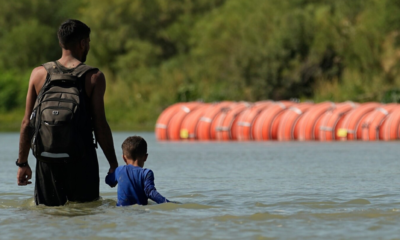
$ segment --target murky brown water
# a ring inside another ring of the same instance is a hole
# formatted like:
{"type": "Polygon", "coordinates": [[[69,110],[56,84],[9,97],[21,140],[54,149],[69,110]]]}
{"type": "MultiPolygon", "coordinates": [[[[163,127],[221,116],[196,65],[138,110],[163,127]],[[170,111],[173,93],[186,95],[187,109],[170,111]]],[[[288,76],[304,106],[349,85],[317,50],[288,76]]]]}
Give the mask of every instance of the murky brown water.
{"type": "MultiPolygon", "coordinates": [[[[149,143],[149,158],[144,167],[154,170],[157,189],[167,198],[183,203],[142,206],[115,207],[116,189],[105,186],[104,179],[109,166],[99,150],[102,200],[96,202],[81,204],[71,203],[65,206],[53,208],[33,205],[33,186],[20,187],[16,185],[17,168],[14,163],[17,156],[18,134],[0,134],[0,235],[0,239],[174,239],[362,239],[400,239],[400,153],[399,142],[335,142],[331,143],[311,142],[185,142],[156,142],[153,133],[141,133],[149,143]]],[[[120,145],[125,138],[134,133],[114,133],[117,155],[121,155],[120,145]]],[[[31,166],[36,161],[30,157],[31,166]]]]}

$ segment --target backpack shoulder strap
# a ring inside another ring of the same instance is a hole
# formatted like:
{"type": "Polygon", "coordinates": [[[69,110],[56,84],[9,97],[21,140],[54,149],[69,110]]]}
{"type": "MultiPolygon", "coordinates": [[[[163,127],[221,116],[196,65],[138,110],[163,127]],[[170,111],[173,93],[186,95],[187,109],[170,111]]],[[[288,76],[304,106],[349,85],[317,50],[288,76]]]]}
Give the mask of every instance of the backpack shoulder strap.
{"type": "Polygon", "coordinates": [[[57,67],[55,62],[48,62],[41,65],[46,69],[46,70],[49,75],[58,74],[59,72],[58,68],[57,67]]]}
{"type": "Polygon", "coordinates": [[[38,102],[42,100],[41,99],[49,84],[50,83],[51,75],[58,73],[58,68],[57,70],[55,62],[48,62],[41,65],[46,69],[47,73],[46,79],[45,82],[40,90],[38,94],[37,101],[35,105],[37,105],[38,102]]]}
{"type": "Polygon", "coordinates": [[[83,64],[82,64],[77,67],[76,67],[72,73],[73,75],[78,77],[79,78],[83,76],[83,75],[89,71],[94,70],[98,70],[98,68],[93,67],[83,64]]]}

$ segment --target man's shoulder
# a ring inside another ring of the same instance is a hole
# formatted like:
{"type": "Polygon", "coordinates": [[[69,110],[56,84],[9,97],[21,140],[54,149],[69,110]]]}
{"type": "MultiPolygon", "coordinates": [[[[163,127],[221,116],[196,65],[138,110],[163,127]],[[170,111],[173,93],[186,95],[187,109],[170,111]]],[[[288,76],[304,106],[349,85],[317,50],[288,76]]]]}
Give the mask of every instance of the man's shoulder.
{"type": "Polygon", "coordinates": [[[88,73],[95,74],[102,74],[102,73],[99,68],[98,68],[94,66],[83,64],[81,64],[78,68],[83,70],[84,71],[88,73]]]}
{"type": "Polygon", "coordinates": [[[47,74],[47,71],[43,65],[36,67],[33,69],[31,74],[32,76],[41,75],[47,74]]]}
{"type": "Polygon", "coordinates": [[[96,68],[92,68],[86,72],[86,79],[90,79],[90,81],[94,84],[98,83],[102,83],[105,82],[105,76],[103,72],[100,69],[96,68]]]}
{"type": "Polygon", "coordinates": [[[39,67],[34,68],[31,73],[30,82],[32,84],[36,87],[34,88],[40,88],[41,84],[45,79],[47,75],[47,73],[46,69],[42,66],[37,66],[39,67]]]}

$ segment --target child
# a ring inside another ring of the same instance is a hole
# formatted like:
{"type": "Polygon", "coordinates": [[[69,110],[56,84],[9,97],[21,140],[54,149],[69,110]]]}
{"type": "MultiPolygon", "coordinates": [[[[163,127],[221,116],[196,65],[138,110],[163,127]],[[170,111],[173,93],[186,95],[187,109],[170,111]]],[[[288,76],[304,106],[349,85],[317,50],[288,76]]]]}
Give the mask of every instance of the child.
{"type": "Polygon", "coordinates": [[[118,167],[113,173],[107,175],[105,180],[108,185],[115,186],[118,182],[118,195],[117,206],[126,206],[135,204],[144,205],[148,205],[148,197],[158,204],[168,202],[170,201],[157,192],[154,183],[154,175],[151,169],[142,168],[148,156],[147,151],[147,143],[141,136],[133,136],[128,138],[122,143],[123,158],[126,164],[126,165],[118,167]]]}

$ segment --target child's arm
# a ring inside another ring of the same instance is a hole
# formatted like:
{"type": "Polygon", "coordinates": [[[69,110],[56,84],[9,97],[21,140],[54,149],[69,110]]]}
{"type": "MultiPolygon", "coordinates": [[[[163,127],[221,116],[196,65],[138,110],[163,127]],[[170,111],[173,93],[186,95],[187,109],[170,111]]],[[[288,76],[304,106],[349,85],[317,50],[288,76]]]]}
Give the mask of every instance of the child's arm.
{"type": "Polygon", "coordinates": [[[155,187],[154,180],[154,175],[152,171],[150,170],[148,170],[148,171],[145,178],[145,187],[144,189],[147,197],[151,199],[158,204],[168,202],[170,201],[164,197],[159,193],[157,191],[155,187]]]}
{"type": "Polygon", "coordinates": [[[117,178],[119,170],[119,168],[117,168],[113,173],[109,173],[106,177],[105,179],[106,185],[107,183],[110,187],[114,187],[116,186],[118,182],[117,178]]]}

